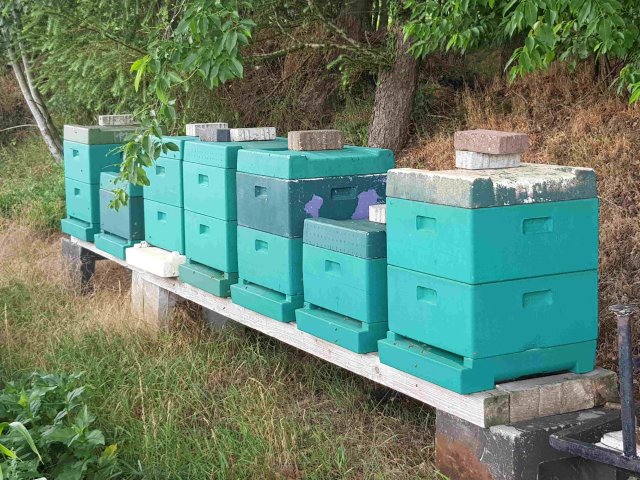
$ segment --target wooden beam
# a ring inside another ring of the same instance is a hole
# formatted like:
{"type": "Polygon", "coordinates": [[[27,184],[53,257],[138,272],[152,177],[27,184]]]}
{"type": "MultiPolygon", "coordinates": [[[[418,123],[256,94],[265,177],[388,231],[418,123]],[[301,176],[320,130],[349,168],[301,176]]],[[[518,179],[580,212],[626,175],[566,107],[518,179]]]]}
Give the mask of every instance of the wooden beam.
{"type": "MultiPolygon", "coordinates": [[[[358,354],[296,329],[296,323],[282,323],[232,303],[230,299],[217,297],[185,283],[175,278],[162,278],[137,269],[120,259],[98,249],[93,244],[73,238],[72,240],[82,247],[135,272],[138,284],[143,280],[241,324],[275,338],[287,344],[397,391],[437,409],[465,420],[477,426],[484,427],[511,423],[510,412],[510,391],[498,388],[469,395],[461,395],[388,366],[379,362],[378,353],[358,354]]],[[[597,402],[601,405],[608,401],[615,401],[610,394],[609,390],[599,393],[597,402]]],[[[588,376],[616,377],[613,372],[599,369],[588,376]]],[[[517,391],[522,394],[511,382],[509,390],[517,391]]],[[[565,378],[558,375],[558,382],[565,378]]]]}

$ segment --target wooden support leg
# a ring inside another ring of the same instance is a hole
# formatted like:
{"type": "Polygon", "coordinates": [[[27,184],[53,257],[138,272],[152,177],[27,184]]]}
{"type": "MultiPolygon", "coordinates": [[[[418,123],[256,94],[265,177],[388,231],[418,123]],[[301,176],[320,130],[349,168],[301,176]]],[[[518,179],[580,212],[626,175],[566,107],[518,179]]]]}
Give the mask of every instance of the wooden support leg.
{"type": "Polygon", "coordinates": [[[92,288],[91,279],[95,271],[95,263],[100,257],[67,238],[62,238],[62,253],[63,257],[66,261],[72,286],[81,294],[85,294],[91,292],[92,288]]]}
{"type": "Polygon", "coordinates": [[[245,326],[226,317],[216,312],[203,307],[203,314],[206,324],[213,330],[228,330],[240,335],[244,334],[246,330],[245,326]]]}
{"type": "Polygon", "coordinates": [[[167,329],[176,301],[176,296],[171,292],[148,281],[144,278],[144,274],[133,271],[132,276],[131,293],[132,313],[150,327],[155,330],[167,329]]]}

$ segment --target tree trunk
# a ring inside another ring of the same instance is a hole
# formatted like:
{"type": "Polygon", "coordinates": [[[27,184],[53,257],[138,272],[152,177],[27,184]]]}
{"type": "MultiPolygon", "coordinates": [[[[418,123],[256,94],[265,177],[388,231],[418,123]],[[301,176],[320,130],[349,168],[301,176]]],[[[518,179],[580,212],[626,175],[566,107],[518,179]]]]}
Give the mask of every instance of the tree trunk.
{"type": "Polygon", "coordinates": [[[372,7],[372,0],[346,0],[341,9],[337,22],[339,27],[344,30],[349,37],[357,41],[362,41],[365,36],[365,31],[370,25],[370,19],[372,7]]]}
{"type": "Polygon", "coordinates": [[[33,98],[27,79],[23,70],[23,66],[17,58],[12,48],[8,48],[9,59],[23,96],[46,144],[51,154],[57,162],[61,162],[62,156],[61,150],[59,147],[59,141],[49,130],[46,120],[33,98]]]}
{"type": "Polygon", "coordinates": [[[387,148],[397,152],[404,146],[409,132],[410,120],[416,83],[417,62],[415,58],[408,53],[409,43],[404,41],[403,34],[401,28],[397,26],[393,29],[396,36],[397,52],[395,62],[391,68],[380,72],[376,90],[373,119],[370,128],[368,145],[372,147],[387,148]]]}

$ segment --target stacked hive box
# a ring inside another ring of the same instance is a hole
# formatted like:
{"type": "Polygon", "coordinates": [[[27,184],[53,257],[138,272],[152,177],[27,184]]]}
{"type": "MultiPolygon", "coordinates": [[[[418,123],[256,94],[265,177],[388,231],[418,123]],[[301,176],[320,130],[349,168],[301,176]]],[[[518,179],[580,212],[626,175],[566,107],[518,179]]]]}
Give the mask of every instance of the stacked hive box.
{"type": "Polygon", "coordinates": [[[295,310],[303,306],[302,253],[302,239],[304,218],[321,217],[337,219],[367,219],[369,205],[385,201],[386,170],[393,167],[392,151],[349,146],[337,150],[268,152],[261,150],[241,150],[238,155],[237,191],[238,199],[238,251],[239,283],[231,287],[234,302],[281,321],[295,321],[295,310]]]}
{"type": "Polygon", "coordinates": [[[136,242],[144,239],[144,221],[143,188],[126,182],[116,182],[119,173],[113,172],[103,172],[100,177],[99,205],[100,211],[100,225],[102,233],[95,235],[95,243],[98,248],[119,258],[125,259],[125,253],[126,249],[133,246],[136,242]],[[110,207],[111,203],[115,198],[114,189],[122,189],[128,194],[128,202],[117,210],[110,207]]]}
{"type": "Polygon", "coordinates": [[[183,158],[185,145],[188,142],[200,141],[198,137],[188,136],[163,136],[162,143],[172,143],[177,146],[177,151],[169,150],[161,156],[149,167],[144,168],[151,184],[143,188],[144,210],[145,240],[152,245],[170,251],[176,251],[183,255],[185,251],[184,242],[183,158]]]}
{"type": "MultiPolygon", "coordinates": [[[[387,209],[389,312],[389,338],[379,341],[380,361],[460,393],[467,393],[494,388],[495,382],[531,375],[562,371],[585,372],[593,369],[597,334],[598,205],[594,173],[591,169],[544,165],[525,164],[512,168],[481,170],[428,171],[400,169],[389,171],[387,209]]],[[[514,153],[522,149],[494,132],[485,132],[485,141],[497,148],[484,150],[479,143],[472,146],[485,155],[514,153]]]]}
{"type": "Polygon", "coordinates": [[[187,263],[180,266],[180,279],[215,295],[225,297],[230,295],[230,286],[237,282],[238,272],[236,231],[237,225],[236,171],[238,151],[245,148],[259,148],[265,150],[286,150],[287,146],[285,138],[267,141],[231,142],[188,142],[185,147],[183,170],[185,230],[185,244],[187,263]]]}
{"type": "Polygon", "coordinates": [[[297,328],[358,353],[377,351],[377,342],[386,336],[387,330],[386,233],[384,224],[361,220],[306,219],[304,227],[303,246],[303,274],[305,307],[296,311],[297,328]]]}
{"type": "Polygon", "coordinates": [[[134,131],[136,127],[77,126],[73,125],[64,125],[64,160],[67,218],[61,221],[62,231],[70,235],[86,241],[94,241],[94,235],[100,231],[100,209],[99,204],[100,174],[104,171],[118,171],[121,163],[121,153],[116,151],[129,135],[134,131]]]}

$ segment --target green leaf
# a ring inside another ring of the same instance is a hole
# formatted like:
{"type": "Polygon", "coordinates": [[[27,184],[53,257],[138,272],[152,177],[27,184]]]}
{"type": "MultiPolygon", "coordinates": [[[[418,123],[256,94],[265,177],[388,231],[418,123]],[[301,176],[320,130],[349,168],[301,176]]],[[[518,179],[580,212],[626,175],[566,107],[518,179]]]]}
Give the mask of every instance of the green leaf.
{"type": "Polygon", "coordinates": [[[11,450],[6,447],[0,443],[0,453],[4,454],[5,456],[9,458],[16,459],[17,457],[17,455],[11,450]]]}
{"type": "Polygon", "coordinates": [[[236,31],[231,31],[227,37],[225,45],[227,52],[232,53],[235,48],[237,44],[238,35],[236,31]]]}
{"type": "Polygon", "coordinates": [[[36,455],[40,461],[43,461],[32,437],[26,428],[22,423],[18,422],[13,422],[9,424],[11,428],[21,434],[31,449],[36,455]]]}
{"type": "Polygon", "coordinates": [[[176,144],[172,142],[167,142],[163,144],[165,145],[168,150],[173,151],[179,151],[179,146],[176,144]]]}

